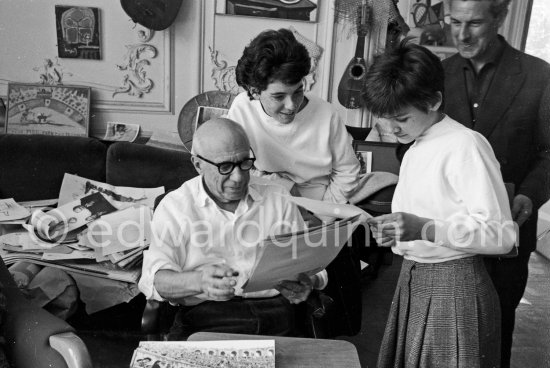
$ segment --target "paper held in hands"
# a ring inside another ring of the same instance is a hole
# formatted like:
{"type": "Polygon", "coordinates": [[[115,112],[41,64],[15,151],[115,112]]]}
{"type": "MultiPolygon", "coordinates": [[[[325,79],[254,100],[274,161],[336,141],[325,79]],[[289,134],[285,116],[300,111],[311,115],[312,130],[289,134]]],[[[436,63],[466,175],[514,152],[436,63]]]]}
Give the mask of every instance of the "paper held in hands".
{"type": "Polygon", "coordinates": [[[283,280],[297,281],[299,273],[304,273],[311,276],[326,268],[331,261],[337,256],[341,249],[351,237],[354,230],[368,218],[373,217],[354,205],[334,204],[298,197],[289,197],[288,199],[316,214],[335,217],[346,218],[343,220],[307,229],[302,231],[280,235],[263,240],[260,246],[260,250],[248,281],[243,286],[243,292],[252,292],[271,289],[283,280]]]}

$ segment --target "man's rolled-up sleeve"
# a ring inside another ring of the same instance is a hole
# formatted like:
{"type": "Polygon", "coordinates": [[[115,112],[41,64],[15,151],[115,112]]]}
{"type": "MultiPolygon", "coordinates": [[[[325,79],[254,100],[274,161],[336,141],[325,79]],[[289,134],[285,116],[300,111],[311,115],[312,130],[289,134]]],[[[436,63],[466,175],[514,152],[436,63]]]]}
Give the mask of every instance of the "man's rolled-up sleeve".
{"type": "Polygon", "coordinates": [[[151,244],[148,250],[144,252],[142,268],[142,274],[138,286],[141,292],[145,295],[146,299],[152,299],[160,301],[166,301],[157,291],[154,285],[155,275],[159,270],[172,270],[176,272],[182,272],[182,264],[184,264],[185,252],[185,243],[186,239],[184,229],[175,229],[176,224],[162,212],[162,209],[157,209],[152,224],[152,239],[151,244]],[[175,237],[176,233],[181,235],[175,237]]]}

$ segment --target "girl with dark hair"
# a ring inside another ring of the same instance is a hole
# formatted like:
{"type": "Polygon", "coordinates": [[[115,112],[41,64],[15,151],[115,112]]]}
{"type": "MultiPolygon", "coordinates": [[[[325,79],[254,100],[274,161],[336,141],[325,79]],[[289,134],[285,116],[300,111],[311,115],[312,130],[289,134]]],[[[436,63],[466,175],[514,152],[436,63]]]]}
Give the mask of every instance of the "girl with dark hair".
{"type": "Polygon", "coordinates": [[[404,258],[379,355],[378,367],[498,367],[500,360],[500,310],[498,297],[479,254],[504,254],[510,251],[516,239],[515,227],[512,221],[507,194],[494,153],[486,139],[480,134],[463,126],[442,113],[444,72],[439,58],[423,47],[404,43],[376,58],[367,73],[364,97],[366,107],[390,126],[400,143],[413,143],[404,156],[392,203],[392,213],[367,220],[379,245],[392,247],[392,251],[404,258]]]}
{"type": "Polygon", "coordinates": [[[297,41],[292,32],[286,29],[264,31],[254,38],[244,50],[236,69],[237,83],[247,91],[237,96],[230,107],[228,117],[243,126],[251,142],[252,147],[257,156],[254,175],[278,181],[294,193],[309,198],[336,203],[345,203],[356,186],[360,167],[352,146],[350,137],[337,113],[329,103],[315,96],[304,93],[304,77],[309,73],[311,63],[307,48],[297,41]]]}
{"type": "MultiPolygon", "coordinates": [[[[346,203],[357,186],[360,165],[352,146],[352,140],[337,112],[329,103],[311,94],[304,92],[304,78],[310,71],[311,61],[306,47],[297,41],[292,32],[286,29],[264,31],[254,38],[244,50],[236,69],[237,83],[246,90],[235,98],[227,116],[244,127],[256,156],[255,168],[252,172],[251,180],[261,178],[275,181],[287,188],[294,195],[334,203],[346,203]]],[[[346,245],[337,257],[327,268],[329,282],[325,292],[336,300],[329,324],[332,335],[354,335],[359,331],[361,323],[360,261],[346,245]]],[[[328,217],[318,218],[303,210],[304,219],[312,226],[320,223],[319,219],[329,221],[334,219],[328,217]]]]}

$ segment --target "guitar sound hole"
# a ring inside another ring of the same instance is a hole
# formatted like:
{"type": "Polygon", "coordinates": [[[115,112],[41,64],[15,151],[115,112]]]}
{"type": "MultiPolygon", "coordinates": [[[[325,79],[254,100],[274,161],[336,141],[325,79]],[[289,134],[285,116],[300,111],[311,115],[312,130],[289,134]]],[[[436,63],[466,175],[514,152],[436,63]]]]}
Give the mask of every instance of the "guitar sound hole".
{"type": "Polygon", "coordinates": [[[362,76],[365,70],[364,69],[362,65],[356,65],[351,68],[351,75],[356,78],[358,78],[362,76]]]}

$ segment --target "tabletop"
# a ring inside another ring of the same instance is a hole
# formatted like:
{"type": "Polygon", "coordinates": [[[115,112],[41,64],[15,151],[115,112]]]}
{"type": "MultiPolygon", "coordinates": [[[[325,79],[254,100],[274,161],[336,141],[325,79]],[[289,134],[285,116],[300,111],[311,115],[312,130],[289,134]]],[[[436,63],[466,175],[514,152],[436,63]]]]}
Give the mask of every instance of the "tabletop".
{"type": "Polygon", "coordinates": [[[234,334],[211,332],[199,332],[192,335],[187,339],[191,341],[238,340],[275,340],[275,362],[277,368],[291,368],[296,367],[309,368],[329,368],[336,367],[361,368],[356,348],[352,343],[341,340],[317,339],[273,336],[234,334]]]}

